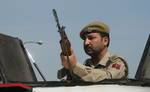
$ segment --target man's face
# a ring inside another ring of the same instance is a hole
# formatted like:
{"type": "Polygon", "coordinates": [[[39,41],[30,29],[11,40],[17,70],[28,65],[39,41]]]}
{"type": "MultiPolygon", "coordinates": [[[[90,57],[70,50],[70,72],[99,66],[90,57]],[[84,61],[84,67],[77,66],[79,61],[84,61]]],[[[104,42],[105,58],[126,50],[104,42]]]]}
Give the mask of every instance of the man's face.
{"type": "Polygon", "coordinates": [[[101,53],[102,50],[103,52],[103,48],[104,50],[107,46],[108,41],[107,37],[101,37],[99,33],[89,33],[85,35],[84,45],[84,49],[86,53],[87,54],[91,56],[101,53]]]}

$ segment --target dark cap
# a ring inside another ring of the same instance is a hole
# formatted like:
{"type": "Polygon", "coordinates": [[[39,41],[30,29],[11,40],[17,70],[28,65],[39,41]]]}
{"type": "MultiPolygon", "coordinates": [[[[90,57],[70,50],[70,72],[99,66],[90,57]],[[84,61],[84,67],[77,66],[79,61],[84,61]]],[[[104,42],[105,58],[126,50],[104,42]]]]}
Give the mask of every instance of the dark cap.
{"type": "Polygon", "coordinates": [[[80,33],[80,36],[83,40],[85,37],[86,32],[87,33],[96,32],[108,33],[109,35],[109,29],[108,25],[105,24],[105,23],[97,21],[93,21],[95,22],[92,22],[87,25],[82,29],[80,33]]]}

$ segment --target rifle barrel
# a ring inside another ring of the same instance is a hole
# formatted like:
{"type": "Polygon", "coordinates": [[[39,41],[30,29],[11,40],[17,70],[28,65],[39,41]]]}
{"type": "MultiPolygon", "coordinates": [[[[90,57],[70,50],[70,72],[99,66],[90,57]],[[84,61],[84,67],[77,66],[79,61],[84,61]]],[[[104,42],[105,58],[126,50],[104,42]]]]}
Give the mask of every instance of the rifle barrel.
{"type": "Polygon", "coordinates": [[[61,30],[60,24],[58,18],[57,13],[55,9],[53,9],[53,14],[55,18],[55,20],[57,24],[58,29],[61,30]]]}

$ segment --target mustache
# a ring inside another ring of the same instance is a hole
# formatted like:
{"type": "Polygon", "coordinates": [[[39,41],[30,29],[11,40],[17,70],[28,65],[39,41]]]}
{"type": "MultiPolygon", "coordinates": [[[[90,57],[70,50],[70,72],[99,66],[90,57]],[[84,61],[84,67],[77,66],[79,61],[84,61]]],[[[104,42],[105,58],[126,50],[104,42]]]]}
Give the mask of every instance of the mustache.
{"type": "Polygon", "coordinates": [[[90,45],[84,45],[84,48],[87,49],[92,49],[92,46],[90,45]]]}

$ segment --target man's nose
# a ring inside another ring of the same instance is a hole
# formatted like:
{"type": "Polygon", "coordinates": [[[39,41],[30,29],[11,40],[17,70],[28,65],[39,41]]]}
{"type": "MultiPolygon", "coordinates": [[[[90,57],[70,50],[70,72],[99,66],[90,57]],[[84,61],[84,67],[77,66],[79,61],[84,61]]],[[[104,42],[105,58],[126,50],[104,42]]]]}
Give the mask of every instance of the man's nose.
{"type": "Polygon", "coordinates": [[[84,42],[85,45],[89,45],[90,43],[90,41],[87,37],[84,42]]]}

